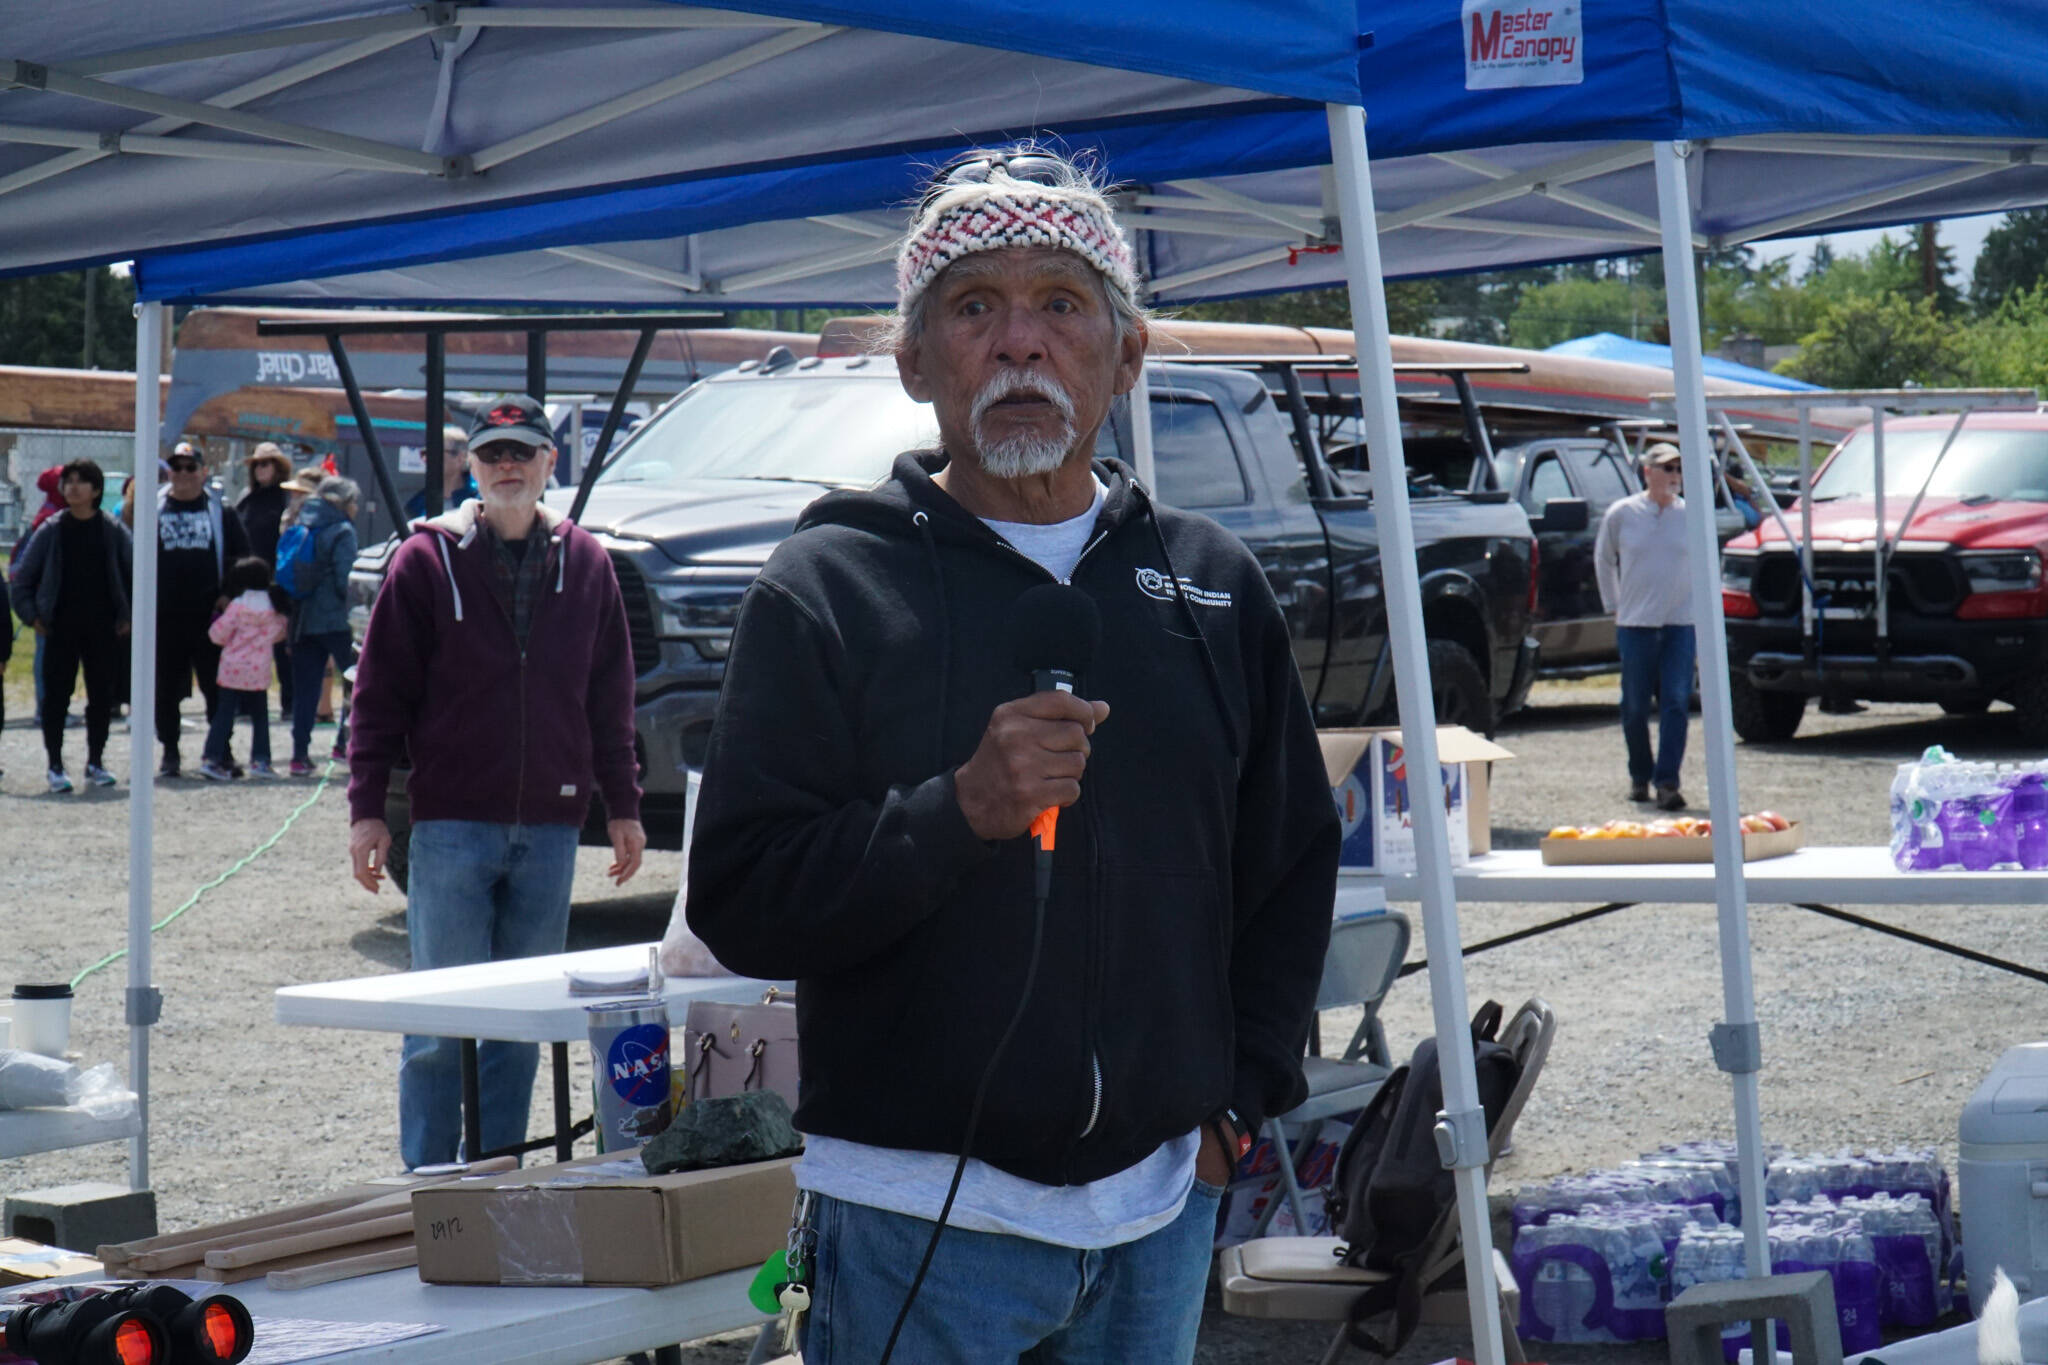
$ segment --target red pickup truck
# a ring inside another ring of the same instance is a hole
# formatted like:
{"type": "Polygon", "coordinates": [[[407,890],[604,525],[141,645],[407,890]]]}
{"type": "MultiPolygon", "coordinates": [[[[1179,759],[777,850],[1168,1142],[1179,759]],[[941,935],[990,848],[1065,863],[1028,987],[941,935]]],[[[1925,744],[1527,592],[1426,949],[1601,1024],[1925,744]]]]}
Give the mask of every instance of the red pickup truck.
{"type": "Polygon", "coordinates": [[[1812,481],[1812,611],[1804,607],[1798,549],[1800,512],[1787,510],[1792,539],[1771,521],[1729,542],[1721,560],[1735,730],[1747,741],[1785,740],[1795,733],[1809,698],[1937,702],[1950,714],[1978,713],[1998,698],[2013,705],[2025,743],[2048,744],[2048,587],[2042,561],[2048,550],[2048,412],[1973,412],[1949,444],[1954,416],[1907,417],[1885,422],[1882,513],[1879,509],[1874,434],[1868,426],[1852,434],[1831,454],[1812,481]]]}

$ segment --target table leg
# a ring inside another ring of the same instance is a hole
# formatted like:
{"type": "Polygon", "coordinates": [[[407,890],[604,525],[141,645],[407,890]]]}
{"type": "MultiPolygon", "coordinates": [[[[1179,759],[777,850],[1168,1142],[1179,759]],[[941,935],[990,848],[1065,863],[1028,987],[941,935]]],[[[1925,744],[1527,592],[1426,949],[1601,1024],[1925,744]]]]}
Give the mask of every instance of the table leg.
{"type": "Polygon", "coordinates": [[[553,1042],[551,1059],[553,1086],[556,1160],[565,1163],[573,1158],[574,1135],[570,1110],[570,1070],[569,1045],[563,1041],[553,1042]]]}
{"type": "Polygon", "coordinates": [[[478,1044],[474,1038],[461,1039],[461,1080],[464,1134],[464,1160],[482,1160],[483,1148],[481,1128],[478,1044]]]}

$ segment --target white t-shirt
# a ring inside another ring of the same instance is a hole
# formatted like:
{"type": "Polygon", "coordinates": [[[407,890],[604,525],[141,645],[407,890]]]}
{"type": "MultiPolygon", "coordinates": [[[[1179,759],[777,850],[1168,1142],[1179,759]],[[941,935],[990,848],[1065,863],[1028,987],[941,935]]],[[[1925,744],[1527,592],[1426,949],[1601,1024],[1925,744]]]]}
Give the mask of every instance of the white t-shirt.
{"type": "MultiPolygon", "coordinates": [[[[1171,1223],[1179,1214],[1192,1187],[1200,1139],[1199,1129],[1167,1142],[1138,1163],[1103,1179],[1076,1186],[1049,1186],[1012,1175],[978,1160],[968,1160],[947,1225],[1081,1249],[1104,1248],[1137,1240],[1171,1223]]],[[[938,1218],[957,1160],[955,1155],[885,1148],[813,1134],[795,1171],[799,1186],[851,1203],[930,1220],[938,1218]]],[[[1063,581],[1068,579],[1088,542],[1107,491],[1098,478],[1091,508],[1073,519],[1046,525],[983,520],[1009,543],[1063,581]]]]}

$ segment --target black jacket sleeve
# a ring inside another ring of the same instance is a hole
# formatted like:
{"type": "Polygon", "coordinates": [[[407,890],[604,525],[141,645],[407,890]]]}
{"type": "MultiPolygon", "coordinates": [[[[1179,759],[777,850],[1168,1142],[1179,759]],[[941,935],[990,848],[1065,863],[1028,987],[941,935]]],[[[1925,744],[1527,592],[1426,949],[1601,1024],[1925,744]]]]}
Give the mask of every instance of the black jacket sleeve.
{"type": "Polygon", "coordinates": [[[688,872],[687,922],[723,965],[744,975],[780,979],[826,974],[853,967],[889,946],[939,906],[964,870],[991,856],[993,847],[975,836],[958,804],[952,771],[879,790],[863,790],[856,731],[846,707],[846,658],[840,646],[791,593],[764,577],[749,590],[740,613],[700,787],[688,872]]]}
{"type": "Polygon", "coordinates": [[[1331,926],[1341,831],[1307,701],[1293,659],[1284,619],[1270,597],[1246,666],[1256,702],[1240,779],[1233,853],[1235,921],[1230,973],[1236,1044],[1232,1105],[1251,1128],[1299,1104],[1307,1095],[1301,1065],[1331,926]]]}
{"type": "Polygon", "coordinates": [[[14,613],[25,626],[33,627],[39,623],[40,617],[36,600],[39,587],[55,542],[55,518],[49,518],[26,539],[26,545],[13,565],[8,582],[8,593],[14,613]]]}

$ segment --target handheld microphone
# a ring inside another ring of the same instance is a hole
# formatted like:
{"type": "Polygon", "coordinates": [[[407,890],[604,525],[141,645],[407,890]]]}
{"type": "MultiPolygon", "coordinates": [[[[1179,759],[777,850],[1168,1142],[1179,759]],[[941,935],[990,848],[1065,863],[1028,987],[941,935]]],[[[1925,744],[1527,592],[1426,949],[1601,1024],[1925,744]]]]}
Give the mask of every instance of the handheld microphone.
{"type": "MultiPolygon", "coordinates": [[[[1088,595],[1066,583],[1044,583],[1024,591],[1013,606],[1010,620],[1015,665],[1032,676],[1033,691],[1075,691],[1092,660],[1101,634],[1100,613],[1088,595]]],[[[1019,1001],[978,1082],[953,1175],[927,1245],[887,1339],[879,1365],[890,1365],[896,1345],[923,1283],[952,1209],[974,1141],[989,1084],[1022,1019],[1032,995],[1041,956],[1059,807],[1051,805],[1033,818],[1029,832],[1034,841],[1035,896],[1032,942],[1019,1001]]]]}
{"type": "MultiPolygon", "coordinates": [[[[1100,614],[1092,598],[1069,584],[1045,583],[1027,590],[1016,600],[1011,617],[1014,664],[1032,675],[1033,692],[1054,690],[1073,694],[1091,663],[1101,636],[1100,614]]],[[[1048,807],[1033,820],[1030,831],[1036,845],[1037,897],[1042,901],[1048,894],[1059,807],[1048,807]]]]}

